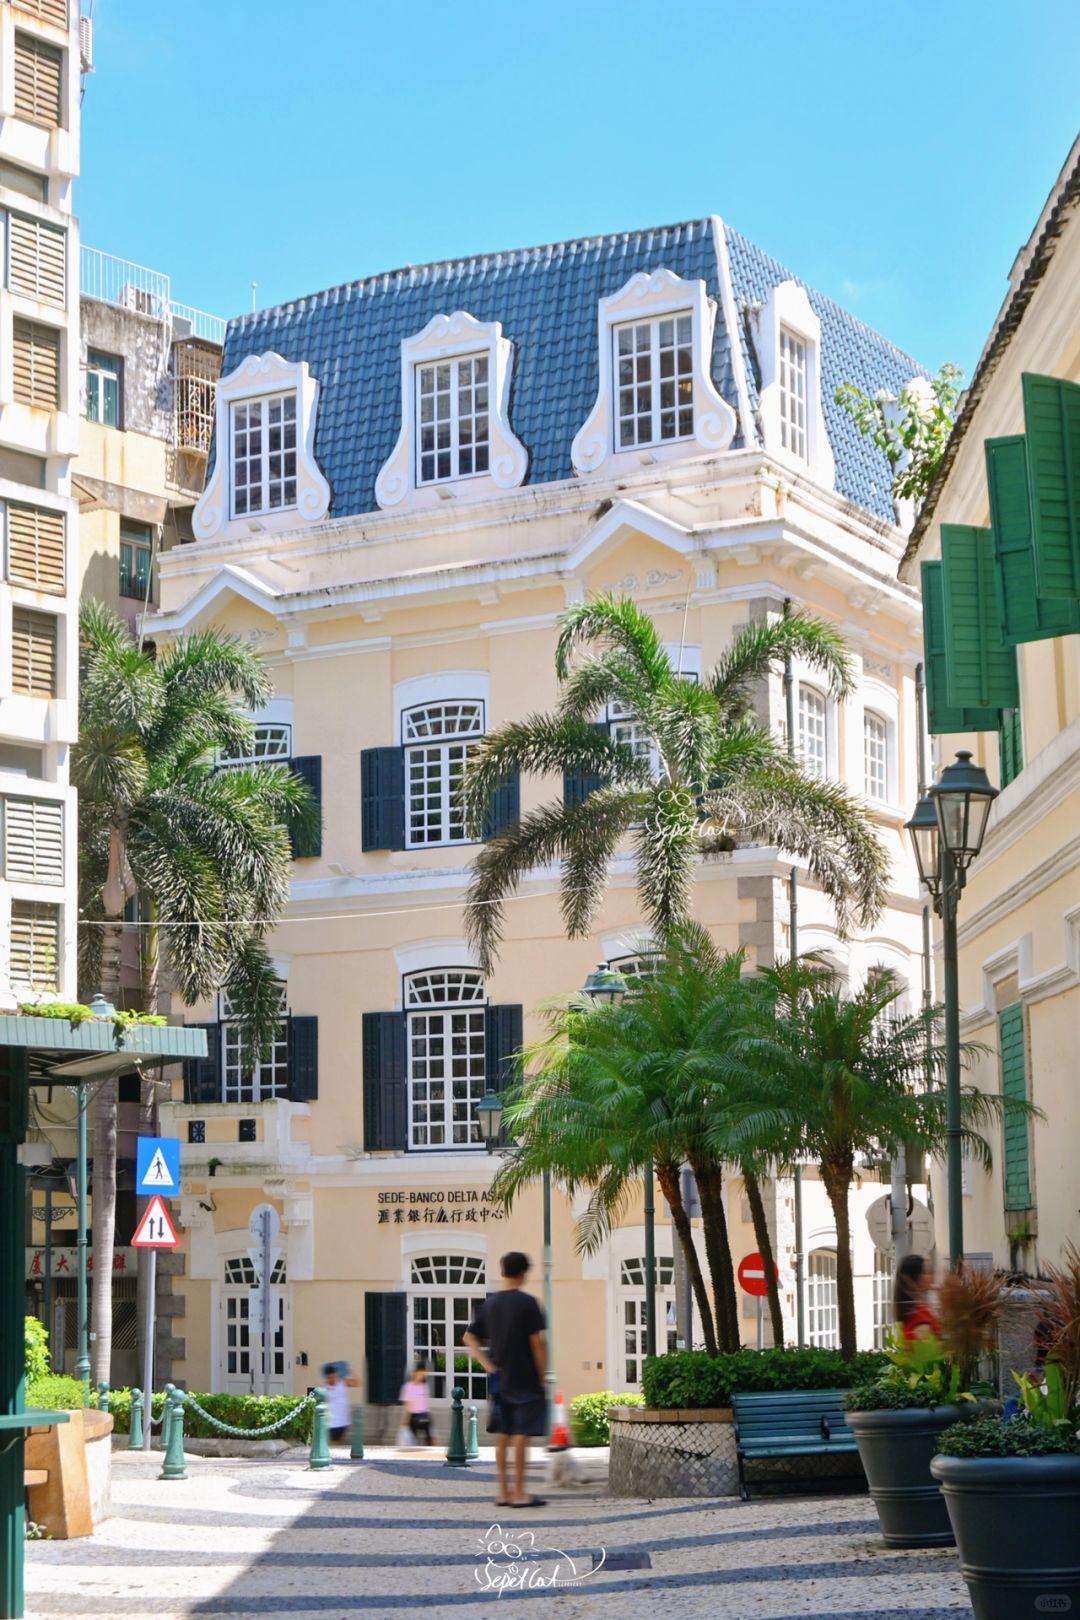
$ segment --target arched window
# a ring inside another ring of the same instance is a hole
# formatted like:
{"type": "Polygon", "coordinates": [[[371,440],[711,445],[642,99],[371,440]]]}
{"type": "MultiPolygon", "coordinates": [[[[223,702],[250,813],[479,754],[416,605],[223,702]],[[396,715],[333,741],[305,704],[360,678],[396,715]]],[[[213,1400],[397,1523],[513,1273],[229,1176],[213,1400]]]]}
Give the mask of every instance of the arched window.
{"type": "Polygon", "coordinates": [[[402,714],[402,740],[405,748],[406,804],[406,840],[408,848],[467,841],[461,799],[461,783],[468,757],[484,730],[484,703],[479,700],[428,702],[402,714]]]}
{"type": "Polygon", "coordinates": [[[837,1269],[837,1258],[835,1250],[817,1249],[810,1253],[806,1286],[807,1294],[807,1340],[810,1345],[826,1348],[839,1347],[837,1269]]]}
{"type": "Polygon", "coordinates": [[[892,1269],[890,1257],[886,1251],[875,1249],[872,1285],[873,1289],[873,1320],[874,1348],[884,1348],[886,1334],[892,1323],[892,1269]]]}
{"type": "Polygon", "coordinates": [[[815,687],[800,683],[798,694],[798,746],[803,766],[809,775],[823,780],[828,774],[827,721],[826,699],[815,687]]]}
{"type": "Polygon", "coordinates": [[[262,1381],[268,1372],[271,1393],[285,1393],[287,1369],[286,1331],[288,1315],[287,1277],[284,1257],[279,1257],[272,1270],[271,1281],[274,1291],[270,1296],[273,1330],[268,1350],[269,1364],[264,1370],[262,1333],[258,1293],[258,1272],[250,1257],[235,1257],[224,1260],[220,1307],[222,1318],[220,1361],[221,1386],[228,1392],[247,1393],[263,1387],[262,1381]]]}
{"type": "Polygon", "coordinates": [[[409,1297],[410,1341],[414,1362],[422,1362],[428,1369],[431,1399],[448,1401],[455,1383],[464,1388],[466,1401],[484,1401],[488,1388],[484,1371],[464,1346],[464,1334],[484,1300],[486,1267],[483,1256],[452,1254],[418,1255],[411,1260],[409,1297]]]}
{"type": "Polygon", "coordinates": [[[413,973],[405,981],[405,1006],[408,1028],[409,1147],[427,1149],[482,1145],[476,1109],[486,1087],[486,994],[483,974],[473,969],[449,968],[413,973]]]}
{"type": "Polygon", "coordinates": [[[885,803],[888,799],[888,725],[882,717],[870,711],[865,711],[863,719],[864,754],[864,777],[866,794],[869,799],[885,803]]]}

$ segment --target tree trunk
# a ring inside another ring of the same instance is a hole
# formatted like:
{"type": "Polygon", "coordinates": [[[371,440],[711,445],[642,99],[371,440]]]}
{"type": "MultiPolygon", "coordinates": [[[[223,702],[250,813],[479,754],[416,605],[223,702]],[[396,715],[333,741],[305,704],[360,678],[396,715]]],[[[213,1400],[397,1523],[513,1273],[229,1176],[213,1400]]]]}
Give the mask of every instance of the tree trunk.
{"type": "Polygon", "coordinates": [[[693,1292],[699,1313],[706,1353],[717,1354],[717,1344],[713,1315],[703,1274],[693,1238],[691,1222],[682,1199],[679,1165],[657,1162],[655,1167],[659,1186],[671,1209],[673,1225],[682,1247],[693,1292]]]}
{"type": "Polygon", "coordinates": [[[721,1351],[731,1351],[740,1347],[738,1310],[733,1267],[723,1197],[722,1168],[712,1161],[701,1162],[691,1159],[700,1194],[706,1249],[714,1293],[718,1345],[721,1351]]]}
{"type": "Polygon", "coordinates": [[[774,1345],[779,1347],[784,1344],[785,1335],[778,1280],[776,1275],[775,1258],[759,1181],[755,1173],[744,1169],[743,1177],[757,1244],[764,1264],[767,1297],[774,1345]]]}
{"type": "Polygon", "coordinates": [[[847,1359],[853,1358],[857,1345],[853,1274],[851,1255],[849,1192],[853,1170],[851,1161],[845,1163],[820,1164],[822,1180],[834,1214],[837,1236],[837,1277],[838,1317],[841,1354],[847,1359]]]}

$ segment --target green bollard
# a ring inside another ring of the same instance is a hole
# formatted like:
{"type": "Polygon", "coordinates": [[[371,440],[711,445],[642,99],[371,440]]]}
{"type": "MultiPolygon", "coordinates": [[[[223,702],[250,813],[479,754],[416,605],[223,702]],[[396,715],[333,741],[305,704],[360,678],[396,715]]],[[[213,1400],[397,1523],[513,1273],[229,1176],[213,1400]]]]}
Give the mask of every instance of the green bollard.
{"type": "Polygon", "coordinates": [[[131,1396],[128,1449],[141,1450],[143,1446],[143,1394],[138,1388],[132,1388],[131,1396]]]}
{"type": "Polygon", "coordinates": [[[165,1425],[167,1432],[163,1465],[159,1478],[163,1480],[186,1480],[185,1461],[183,1443],[183,1397],[173,1384],[169,1383],[166,1387],[166,1400],[165,1425]]]}
{"type": "Polygon", "coordinates": [[[309,1470],[325,1470],[332,1466],[329,1448],[329,1432],[328,1409],[325,1389],[319,1387],[314,1390],[315,1399],[309,1462],[309,1470]]]}
{"type": "Polygon", "coordinates": [[[107,1381],[100,1381],[97,1386],[97,1404],[98,1410],[107,1411],[108,1409],[109,1385],[107,1381]]]}
{"type": "Polygon", "coordinates": [[[477,1409],[475,1405],[470,1405],[468,1409],[468,1418],[466,1456],[468,1460],[475,1460],[479,1458],[479,1453],[477,1423],[477,1409]]]}
{"type": "Polygon", "coordinates": [[[363,1408],[355,1405],[351,1410],[350,1441],[350,1457],[354,1460],[360,1460],[364,1459],[363,1408]]]}
{"type": "Polygon", "coordinates": [[[464,1391],[461,1386],[455,1385],[452,1391],[452,1399],[449,1442],[444,1466],[464,1467],[468,1466],[468,1462],[465,1443],[463,1403],[464,1391]]]}

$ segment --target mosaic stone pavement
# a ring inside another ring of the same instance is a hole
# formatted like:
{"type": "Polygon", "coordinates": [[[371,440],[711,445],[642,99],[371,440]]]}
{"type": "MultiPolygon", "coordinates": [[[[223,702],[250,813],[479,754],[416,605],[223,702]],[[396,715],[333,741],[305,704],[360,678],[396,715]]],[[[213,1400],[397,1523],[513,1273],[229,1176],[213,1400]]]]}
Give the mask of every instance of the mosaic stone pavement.
{"type": "MultiPolygon", "coordinates": [[[[27,1545],[27,1615],[32,1620],[114,1617],[125,1620],[211,1620],[215,1617],[286,1616],[291,1620],[332,1620],[338,1616],[499,1615],[520,1604],[530,1616],[554,1608],[560,1620],[741,1620],[954,1620],[972,1614],[952,1549],[893,1553],[882,1546],[872,1505],[866,1495],[652,1503],[612,1499],[598,1481],[572,1493],[553,1493],[543,1509],[498,1512],[493,1505],[493,1466],[487,1455],[467,1470],[445,1469],[439,1456],[402,1458],[379,1452],[320,1474],[305,1472],[299,1452],[267,1461],[189,1458],[186,1482],[158,1481],[159,1459],[118,1451],[114,1458],[113,1516],[91,1540],[27,1545]]],[[[529,1475],[536,1490],[543,1484],[540,1453],[529,1475]]]]}

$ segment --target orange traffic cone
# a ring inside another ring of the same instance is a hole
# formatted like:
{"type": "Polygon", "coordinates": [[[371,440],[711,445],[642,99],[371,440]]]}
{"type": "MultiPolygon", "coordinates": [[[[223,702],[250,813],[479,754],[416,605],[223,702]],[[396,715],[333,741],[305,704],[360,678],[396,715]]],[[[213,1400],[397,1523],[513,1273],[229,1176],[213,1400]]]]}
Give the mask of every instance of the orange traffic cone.
{"type": "Polygon", "coordinates": [[[555,1397],[555,1405],[552,1425],[548,1448],[549,1451],[563,1451],[570,1448],[570,1435],[568,1425],[563,1391],[557,1391],[555,1397]]]}

